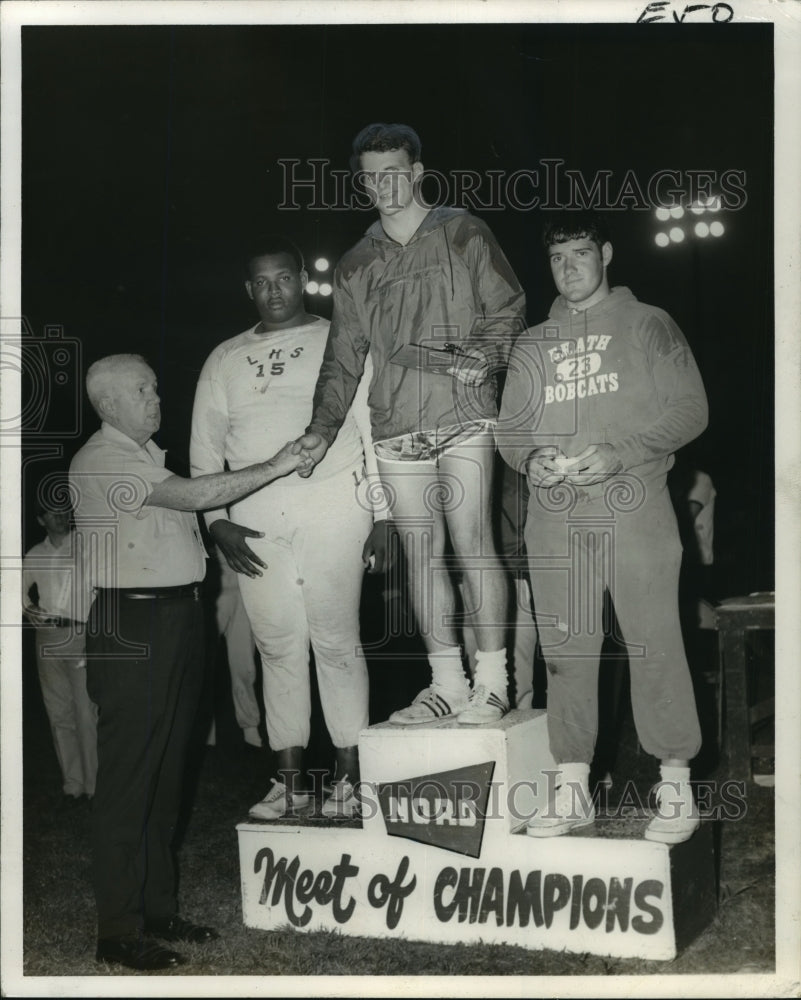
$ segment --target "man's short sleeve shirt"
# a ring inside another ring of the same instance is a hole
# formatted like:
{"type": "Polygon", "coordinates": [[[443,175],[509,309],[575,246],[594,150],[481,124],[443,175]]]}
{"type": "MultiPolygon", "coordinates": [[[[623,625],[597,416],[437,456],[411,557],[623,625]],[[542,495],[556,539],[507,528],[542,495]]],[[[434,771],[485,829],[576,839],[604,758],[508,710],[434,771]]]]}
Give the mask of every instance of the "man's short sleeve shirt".
{"type": "Polygon", "coordinates": [[[94,586],[109,588],[146,586],[151,587],[177,586],[200,581],[205,575],[205,553],[195,513],[144,505],[154,486],[173,475],[165,466],[165,453],[150,440],[143,447],[105,422],[75,456],[70,467],[70,479],[75,495],[75,520],[82,539],[84,564],[94,586]]]}

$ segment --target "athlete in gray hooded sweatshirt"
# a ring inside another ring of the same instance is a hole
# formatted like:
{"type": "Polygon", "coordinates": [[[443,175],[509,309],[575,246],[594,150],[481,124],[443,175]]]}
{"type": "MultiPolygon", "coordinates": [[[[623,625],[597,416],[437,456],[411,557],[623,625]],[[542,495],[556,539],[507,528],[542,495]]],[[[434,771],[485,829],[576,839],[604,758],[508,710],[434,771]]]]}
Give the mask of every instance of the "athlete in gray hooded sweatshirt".
{"type": "Polygon", "coordinates": [[[665,311],[639,302],[627,287],[609,288],[607,273],[613,250],[598,216],[571,212],[546,227],[544,240],[558,292],[548,320],[520,336],[511,354],[498,427],[498,446],[506,463],[527,476],[531,491],[525,537],[538,630],[548,673],[547,713],[551,751],[561,771],[549,811],[530,819],[528,834],[551,837],[594,822],[587,780],[598,729],[598,664],[603,640],[602,601],[608,590],[628,649],[634,719],[642,747],[662,762],[658,809],[645,838],[674,844],[690,837],[700,822],[689,783],[689,763],[701,747],[700,727],[679,625],[677,588],[682,548],[665,480],[675,451],[705,430],[708,406],[700,374],[684,336],[665,311]]]}

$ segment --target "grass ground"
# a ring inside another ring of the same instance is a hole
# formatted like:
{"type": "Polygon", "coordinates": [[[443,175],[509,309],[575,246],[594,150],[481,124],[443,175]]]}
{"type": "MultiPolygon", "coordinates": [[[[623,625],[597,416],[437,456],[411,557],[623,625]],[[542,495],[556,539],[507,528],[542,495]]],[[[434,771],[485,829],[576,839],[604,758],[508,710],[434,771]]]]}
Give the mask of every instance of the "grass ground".
{"type": "MultiPolygon", "coordinates": [[[[773,789],[754,786],[748,788],[746,813],[741,819],[720,824],[719,909],[711,925],[672,962],[625,960],[489,945],[438,946],[422,941],[379,940],[347,937],[332,933],[303,934],[289,930],[256,931],[242,925],[236,825],[246,817],[247,807],[265,794],[268,762],[266,753],[244,747],[218,677],[218,745],[205,748],[201,739],[195,759],[193,788],[180,849],[180,909],[187,917],[216,926],[221,938],[209,946],[180,946],[190,962],[172,977],[325,976],[414,977],[618,976],[770,974],[775,965],[773,789]]],[[[24,882],[24,976],[127,976],[125,970],[101,967],[94,962],[95,928],[89,852],[89,805],[54,809],[59,799],[59,774],[34,672],[27,672],[25,681],[23,878],[24,882]]],[[[611,773],[618,788],[631,775],[645,791],[656,776],[646,757],[639,752],[629,716],[623,716],[611,773]]],[[[497,992],[519,989],[511,979],[497,992]]],[[[235,990],[239,978],[225,981],[225,988],[235,990]]],[[[447,992],[442,980],[430,995],[447,992]]],[[[710,761],[706,776],[715,777],[715,763],[710,761]]],[[[313,979],[308,986],[308,995],[316,991],[313,979]]],[[[284,995],[279,984],[269,991],[284,995]]],[[[241,995],[254,995],[246,985],[241,995]]],[[[131,995],[142,995],[143,984],[131,995]]]]}

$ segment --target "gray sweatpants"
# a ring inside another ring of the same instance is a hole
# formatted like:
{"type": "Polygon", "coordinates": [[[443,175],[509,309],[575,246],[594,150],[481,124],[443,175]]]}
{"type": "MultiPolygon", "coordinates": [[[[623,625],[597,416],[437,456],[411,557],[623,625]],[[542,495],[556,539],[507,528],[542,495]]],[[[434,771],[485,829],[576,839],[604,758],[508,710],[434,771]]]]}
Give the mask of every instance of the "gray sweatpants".
{"type": "Polygon", "coordinates": [[[547,708],[550,749],[557,763],[592,761],[598,727],[598,682],[599,658],[604,637],[602,611],[604,592],[608,589],[629,656],[632,708],[639,741],[645,750],[660,759],[692,759],[700,750],[701,736],[691,678],[682,641],[678,611],[678,584],[681,550],[675,516],[664,482],[643,484],[633,476],[623,475],[588,490],[565,486],[532,490],[525,533],[534,605],[543,655],[547,666],[547,708]]]}

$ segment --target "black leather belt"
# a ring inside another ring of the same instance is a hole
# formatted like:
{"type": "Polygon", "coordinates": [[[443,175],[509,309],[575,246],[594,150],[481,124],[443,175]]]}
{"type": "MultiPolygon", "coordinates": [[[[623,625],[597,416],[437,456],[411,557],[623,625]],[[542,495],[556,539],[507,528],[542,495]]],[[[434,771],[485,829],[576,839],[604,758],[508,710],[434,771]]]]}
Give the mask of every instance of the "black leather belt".
{"type": "Polygon", "coordinates": [[[125,599],[145,600],[160,599],[173,600],[191,598],[197,601],[201,595],[201,586],[199,582],[185,585],[168,587],[100,588],[96,588],[97,595],[108,598],[116,596],[125,599]]]}
{"type": "Polygon", "coordinates": [[[65,628],[84,629],[87,623],[69,618],[54,616],[49,619],[48,623],[54,627],[65,628]]]}

